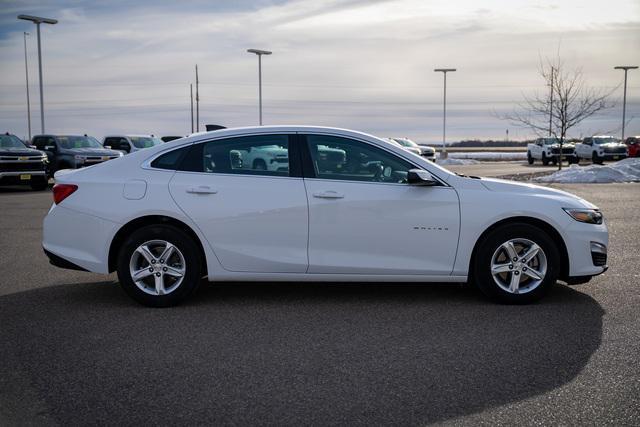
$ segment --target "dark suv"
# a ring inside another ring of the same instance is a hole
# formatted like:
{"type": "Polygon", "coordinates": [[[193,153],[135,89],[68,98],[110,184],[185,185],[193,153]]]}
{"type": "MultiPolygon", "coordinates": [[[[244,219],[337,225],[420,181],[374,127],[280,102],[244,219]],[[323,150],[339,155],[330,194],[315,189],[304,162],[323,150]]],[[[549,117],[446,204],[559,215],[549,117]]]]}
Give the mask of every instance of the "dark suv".
{"type": "Polygon", "coordinates": [[[48,157],[50,165],[50,170],[52,175],[57,171],[63,169],[74,169],[89,166],[123,156],[121,152],[104,148],[95,138],[86,135],[82,136],[76,135],[37,135],[31,140],[38,150],[44,151],[48,157]]]}
{"type": "Polygon", "coordinates": [[[35,190],[42,190],[46,188],[48,183],[47,178],[47,156],[43,153],[39,151],[28,147],[17,137],[8,133],[0,135],[0,184],[5,185],[28,184],[35,190]]]}

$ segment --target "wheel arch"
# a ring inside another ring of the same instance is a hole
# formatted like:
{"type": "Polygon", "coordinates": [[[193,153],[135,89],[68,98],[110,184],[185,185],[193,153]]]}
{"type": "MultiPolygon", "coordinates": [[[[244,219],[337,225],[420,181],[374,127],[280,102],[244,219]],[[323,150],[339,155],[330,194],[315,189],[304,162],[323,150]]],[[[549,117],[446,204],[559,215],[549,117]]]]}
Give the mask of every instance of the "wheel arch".
{"type": "Polygon", "coordinates": [[[183,231],[192,238],[198,247],[202,262],[203,270],[203,275],[207,275],[207,260],[203,245],[200,239],[190,226],[175,218],[163,215],[146,215],[132,220],[125,224],[117,231],[112,240],[109,248],[108,261],[108,270],[110,273],[116,270],[118,253],[127,236],[139,228],[151,225],[171,225],[183,231]]]}
{"type": "Polygon", "coordinates": [[[478,248],[483,241],[491,232],[500,227],[505,225],[518,223],[532,225],[542,229],[552,238],[557,245],[560,253],[560,271],[559,278],[565,280],[568,278],[570,269],[570,261],[567,248],[563,238],[554,226],[544,221],[537,218],[525,216],[517,216],[503,219],[494,223],[483,232],[475,242],[470,259],[469,268],[469,275],[471,278],[478,248]]]}

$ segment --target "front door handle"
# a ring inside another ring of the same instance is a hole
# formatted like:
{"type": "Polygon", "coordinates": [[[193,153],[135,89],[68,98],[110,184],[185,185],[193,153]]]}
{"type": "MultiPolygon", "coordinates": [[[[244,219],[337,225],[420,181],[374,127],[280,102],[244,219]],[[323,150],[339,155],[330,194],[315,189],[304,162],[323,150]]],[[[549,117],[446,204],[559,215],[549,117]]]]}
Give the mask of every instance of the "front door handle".
{"type": "Polygon", "coordinates": [[[317,192],[312,195],[317,198],[333,199],[337,199],[344,198],[344,195],[336,192],[336,191],[329,190],[327,191],[317,192]]]}
{"type": "Polygon", "coordinates": [[[191,187],[186,190],[187,193],[198,194],[216,194],[218,190],[214,190],[207,186],[199,186],[197,187],[191,187]]]}

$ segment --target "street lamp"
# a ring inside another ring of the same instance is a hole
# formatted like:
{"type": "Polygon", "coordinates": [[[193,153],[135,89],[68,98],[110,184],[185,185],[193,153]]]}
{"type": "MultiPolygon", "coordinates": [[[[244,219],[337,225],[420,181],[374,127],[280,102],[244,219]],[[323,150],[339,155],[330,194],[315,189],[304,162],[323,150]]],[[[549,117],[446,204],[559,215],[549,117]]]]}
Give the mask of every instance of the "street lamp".
{"type": "Polygon", "coordinates": [[[40,24],[44,23],[47,24],[56,24],[58,20],[40,17],[28,15],[18,15],[18,19],[30,21],[36,24],[37,30],[38,59],[39,69],[39,81],[40,97],[41,119],[41,133],[45,132],[44,112],[43,95],[43,83],[42,70],[41,47],[40,24]]]}
{"type": "Polygon", "coordinates": [[[624,142],[625,133],[626,107],[626,103],[627,81],[627,74],[628,70],[638,69],[638,66],[615,66],[614,69],[619,69],[624,70],[624,85],[623,106],[622,129],[622,141],[624,142]]]}
{"type": "Polygon", "coordinates": [[[441,155],[442,159],[447,157],[446,146],[446,89],[447,73],[457,71],[453,68],[438,68],[433,70],[436,72],[442,72],[444,77],[444,85],[443,108],[443,144],[442,142],[443,147],[441,155]]]}
{"type": "Polygon", "coordinates": [[[31,124],[30,105],[29,82],[28,72],[27,51],[26,37],[30,34],[27,32],[23,32],[24,42],[24,50],[25,64],[26,86],[27,109],[28,129],[28,140],[31,141],[31,124]]]}
{"type": "Polygon", "coordinates": [[[262,125],[262,88],[261,67],[261,55],[271,55],[272,53],[271,51],[256,49],[248,49],[247,52],[256,54],[258,56],[259,80],[259,124],[262,125]]]}

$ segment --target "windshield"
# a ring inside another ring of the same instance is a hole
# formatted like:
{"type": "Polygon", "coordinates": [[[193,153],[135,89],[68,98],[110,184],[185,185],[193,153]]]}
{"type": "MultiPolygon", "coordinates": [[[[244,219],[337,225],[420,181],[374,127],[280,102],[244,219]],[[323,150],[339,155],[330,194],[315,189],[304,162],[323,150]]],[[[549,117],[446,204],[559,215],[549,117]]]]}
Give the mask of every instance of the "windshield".
{"type": "Polygon", "coordinates": [[[86,136],[57,136],[56,139],[62,148],[66,149],[89,148],[103,148],[100,144],[95,138],[86,136]]]}
{"type": "Polygon", "coordinates": [[[556,138],[543,138],[543,144],[546,145],[550,145],[559,144],[559,140],[556,138]]]}
{"type": "Polygon", "coordinates": [[[404,147],[418,147],[418,144],[408,139],[402,138],[394,138],[394,140],[404,147]]]}
{"type": "Polygon", "coordinates": [[[153,137],[138,137],[132,136],[128,137],[136,148],[149,148],[158,145],[162,144],[162,142],[159,138],[153,137]]]}
{"type": "Polygon", "coordinates": [[[620,141],[613,137],[599,137],[597,138],[593,138],[593,143],[596,144],[600,145],[601,144],[613,143],[617,143],[620,141]]]}
{"type": "Polygon", "coordinates": [[[0,148],[26,148],[25,146],[20,139],[13,135],[8,135],[4,134],[6,135],[0,135],[0,148]]]}

